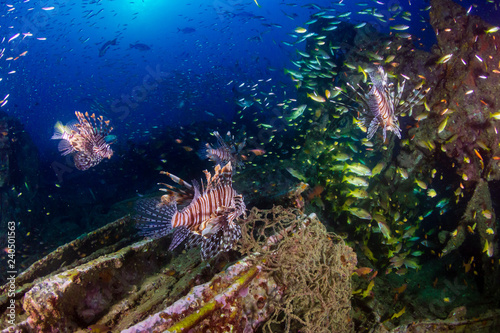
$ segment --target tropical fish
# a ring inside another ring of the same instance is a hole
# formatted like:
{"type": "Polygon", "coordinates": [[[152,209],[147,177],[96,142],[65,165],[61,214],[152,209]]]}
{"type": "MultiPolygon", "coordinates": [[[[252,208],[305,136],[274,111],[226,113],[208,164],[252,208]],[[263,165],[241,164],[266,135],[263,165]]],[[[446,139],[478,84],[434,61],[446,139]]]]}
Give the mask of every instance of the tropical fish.
{"type": "Polygon", "coordinates": [[[230,161],[224,166],[216,165],[214,175],[205,170],[207,182],[206,186],[200,186],[197,181],[192,182],[193,195],[190,204],[180,211],[177,210],[177,204],[176,200],[162,201],[155,199],[140,200],[136,207],[138,214],[135,218],[141,234],[150,238],[158,238],[173,232],[173,237],[169,250],[175,249],[182,242],[188,238],[188,245],[201,244],[201,254],[203,260],[207,260],[221,252],[226,252],[232,249],[241,235],[240,227],[234,221],[242,215],[246,216],[246,207],[243,200],[243,196],[237,193],[232,186],[232,166],[230,161]]]}
{"type": "Polygon", "coordinates": [[[447,62],[452,58],[453,54],[448,54],[446,55],[445,55],[441,57],[437,60],[436,64],[443,64],[447,62]]]}
{"type": "Polygon", "coordinates": [[[490,113],[490,118],[494,118],[496,120],[500,120],[500,111],[499,111],[495,113],[490,113]]]}
{"type": "Polygon", "coordinates": [[[393,315],[391,318],[391,320],[394,319],[401,317],[405,312],[406,307],[403,307],[400,311],[394,314],[393,315]]]}
{"type": "Polygon", "coordinates": [[[288,171],[291,175],[299,180],[303,181],[301,182],[306,182],[307,180],[307,179],[303,174],[296,170],[292,168],[288,167],[287,169],[286,167],[286,171],[288,171]]]}
{"type": "Polygon", "coordinates": [[[369,197],[369,193],[362,189],[356,189],[354,190],[349,190],[349,193],[346,195],[349,196],[354,197],[360,199],[364,199],[369,197]]]}
{"type": "Polygon", "coordinates": [[[65,126],[61,122],[57,122],[55,126],[55,132],[51,139],[61,140],[58,146],[59,150],[63,156],[72,154],[76,169],[86,170],[97,165],[105,158],[111,158],[113,151],[110,146],[114,141],[107,141],[109,134],[113,129],[110,125],[109,120],[104,120],[102,116],[96,118],[95,114],[89,115],[86,111],[85,116],[82,112],[75,111],[79,123],[65,126]]]}
{"type": "Polygon", "coordinates": [[[348,160],[352,158],[352,156],[345,153],[339,153],[336,155],[332,156],[333,159],[337,161],[344,161],[348,160]]]}
{"type": "Polygon", "coordinates": [[[347,209],[351,214],[356,216],[361,219],[371,220],[372,218],[372,217],[369,212],[364,209],[356,207],[351,207],[347,209]]]}
{"type": "Polygon", "coordinates": [[[346,163],[344,166],[344,170],[348,170],[351,172],[361,176],[370,176],[373,174],[372,173],[371,169],[364,165],[360,163],[348,164],[346,163]]]}
{"type": "Polygon", "coordinates": [[[344,176],[342,180],[342,182],[346,182],[352,185],[357,186],[367,187],[370,184],[364,179],[359,177],[353,176],[344,176]]]}
{"type": "Polygon", "coordinates": [[[410,28],[408,25],[406,25],[401,24],[401,25],[392,26],[389,28],[395,30],[399,31],[403,31],[406,30],[410,28]]]}
{"type": "Polygon", "coordinates": [[[385,167],[385,163],[383,162],[379,162],[372,170],[372,176],[374,176],[380,174],[381,172],[385,167]]]}
{"type": "Polygon", "coordinates": [[[373,280],[372,279],[368,286],[366,290],[362,292],[362,298],[365,298],[370,295],[373,288],[375,284],[375,281],[373,280]]]}
{"type": "Polygon", "coordinates": [[[373,270],[372,268],[368,267],[362,267],[355,270],[354,270],[353,274],[355,273],[359,276],[366,275],[372,272],[373,270]]]}
{"type": "Polygon", "coordinates": [[[437,193],[434,189],[430,189],[427,191],[427,195],[432,198],[436,196],[437,194],[437,193]]]}
{"type": "Polygon", "coordinates": [[[284,117],[289,121],[293,121],[294,120],[303,114],[304,111],[307,107],[306,103],[301,105],[293,109],[291,114],[284,117]]]}
{"type": "Polygon", "coordinates": [[[116,45],[117,38],[113,39],[115,40],[111,40],[104,43],[99,50],[99,57],[103,57],[111,45],[116,45]]]}
{"type": "Polygon", "coordinates": [[[388,225],[382,221],[377,221],[380,231],[382,232],[383,236],[389,240],[391,239],[390,229],[388,225]]]}
{"type": "Polygon", "coordinates": [[[490,28],[485,31],[487,34],[494,33],[500,30],[500,27],[496,26],[491,28],[490,28]]]}
{"type": "Polygon", "coordinates": [[[445,128],[447,124],[449,117],[448,115],[440,124],[438,127],[438,134],[442,132],[445,128]]]}
{"type": "Polygon", "coordinates": [[[199,155],[203,158],[207,158],[211,161],[219,165],[224,165],[228,162],[231,162],[237,168],[243,167],[243,164],[241,154],[242,149],[246,146],[246,139],[240,143],[236,143],[234,138],[229,131],[226,135],[228,139],[226,142],[217,131],[211,133],[216,137],[218,144],[216,147],[213,146],[208,143],[199,151],[199,155]]]}
{"type": "Polygon", "coordinates": [[[130,48],[136,49],[140,51],[146,51],[151,49],[148,45],[141,43],[137,43],[133,44],[130,44],[129,47],[130,48]]]}
{"type": "Polygon", "coordinates": [[[177,28],[177,32],[180,32],[184,34],[194,33],[197,30],[194,28],[190,27],[186,27],[181,29],[179,28],[177,28]]]}
{"type": "Polygon", "coordinates": [[[316,94],[316,93],[313,94],[307,93],[307,96],[313,100],[319,103],[323,103],[327,100],[325,98],[321,96],[316,94]]]}

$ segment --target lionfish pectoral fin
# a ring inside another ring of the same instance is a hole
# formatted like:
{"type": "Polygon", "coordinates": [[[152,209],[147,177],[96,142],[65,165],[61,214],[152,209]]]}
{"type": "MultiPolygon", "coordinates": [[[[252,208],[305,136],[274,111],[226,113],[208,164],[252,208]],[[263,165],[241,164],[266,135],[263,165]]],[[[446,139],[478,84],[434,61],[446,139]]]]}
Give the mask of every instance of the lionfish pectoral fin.
{"type": "Polygon", "coordinates": [[[177,211],[176,205],[175,201],[168,205],[162,204],[160,200],[156,199],[146,199],[139,201],[136,206],[137,215],[134,217],[137,222],[137,226],[140,230],[140,234],[151,238],[158,238],[171,233],[172,229],[172,217],[177,211]]]}
{"type": "Polygon", "coordinates": [[[224,215],[213,216],[209,221],[205,222],[203,226],[203,230],[201,231],[201,235],[206,238],[210,237],[211,235],[215,234],[220,230],[223,225],[227,224],[227,217],[224,213],[224,215]]]}
{"type": "Polygon", "coordinates": [[[63,139],[59,142],[58,147],[58,149],[62,156],[68,155],[69,154],[75,151],[74,147],[72,146],[70,142],[65,139],[63,139]]]}
{"type": "Polygon", "coordinates": [[[172,240],[169,247],[169,251],[173,250],[192,234],[193,234],[188,228],[184,227],[177,227],[174,231],[172,240]]]}
{"type": "Polygon", "coordinates": [[[186,238],[186,243],[185,247],[186,249],[190,249],[200,245],[203,243],[204,237],[196,233],[190,232],[188,236],[186,238]]]}
{"type": "Polygon", "coordinates": [[[401,130],[397,122],[396,122],[392,125],[391,129],[393,133],[394,132],[399,139],[401,139],[401,130]]]}
{"type": "Polygon", "coordinates": [[[203,260],[205,261],[217,255],[222,249],[223,236],[223,232],[219,231],[218,233],[213,235],[209,238],[205,238],[202,243],[201,250],[201,255],[203,260]]]}
{"type": "Polygon", "coordinates": [[[201,252],[203,261],[208,259],[217,255],[221,252],[225,252],[229,251],[233,249],[238,239],[241,238],[241,231],[239,226],[234,224],[230,226],[226,224],[225,227],[221,228],[217,233],[208,238],[204,238],[202,244],[201,252]]]}
{"type": "MultiPolygon", "coordinates": [[[[379,122],[377,118],[374,118],[370,123],[367,132],[367,139],[369,140],[373,137],[377,130],[379,126],[379,122]]],[[[385,130],[384,132],[384,142],[385,140],[385,130]]]]}

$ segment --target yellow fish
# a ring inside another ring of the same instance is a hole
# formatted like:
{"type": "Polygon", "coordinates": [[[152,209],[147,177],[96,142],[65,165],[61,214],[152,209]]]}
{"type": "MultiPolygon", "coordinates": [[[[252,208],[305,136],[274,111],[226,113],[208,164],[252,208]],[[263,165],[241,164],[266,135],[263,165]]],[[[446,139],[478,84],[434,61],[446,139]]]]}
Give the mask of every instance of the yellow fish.
{"type": "Polygon", "coordinates": [[[394,314],[391,318],[391,320],[394,319],[398,318],[404,314],[405,312],[405,308],[407,307],[403,307],[403,309],[399,311],[400,312],[394,314]]]}
{"type": "Polygon", "coordinates": [[[372,176],[378,175],[385,167],[385,163],[383,162],[379,162],[372,170],[372,176]]]}
{"type": "Polygon", "coordinates": [[[373,288],[375,283],[374,280],[371,280],[366,290],[364,292],[363,290],[362,297],[364,298],[370,295],[370,293],[373,288]]]}
{"type": "Polygon", "coordinates": [[[442,132],[445,128],[447,124],[449,117],[448,115],[440,124],[438,128],[438,134],[442,132]]]}
{"type": "Polygon", "coordinates": [[[316,94],[313,94],[307,93],[307,96],[313,100],[320,103],[324,103],[326,100],[325,98],[316,94]]]}

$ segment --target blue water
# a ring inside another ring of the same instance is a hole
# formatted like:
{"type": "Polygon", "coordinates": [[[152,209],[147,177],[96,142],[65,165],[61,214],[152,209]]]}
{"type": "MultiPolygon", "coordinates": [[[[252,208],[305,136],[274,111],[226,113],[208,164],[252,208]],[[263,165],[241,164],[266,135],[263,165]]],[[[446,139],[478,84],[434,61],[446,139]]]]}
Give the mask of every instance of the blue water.
{"type": "MultiPolygon", "coordinates": [[[[195,121],[212,119],[206,111],[230,121],[234,117],[235,107],[231,81],[237,84],[272,78],[269,88],[287,90],[288,94],[294,94],[291,83],[283,74],[283,68],[290,65],[290,60],[298,58],[294,47],[285,46],[282,42],[294,40],[289,35],[298,26],[302,26],[318,8],[332,6],[332,1],[319,1],[307,4],[279,1],[260,1],[261,9],[252,1],[175,1],[142,0],[138,1],[27,1],[15,1],[3,6],[1,32],[5,38],[2,47],[6,48],[1,67],[0,95],[10,94],[8,102],[2,109],[21,120],[39,147],[42,157],[56,148],[56,142],[50,140],[55,122],[74,120],[74,110],[96,112],[111,120],[120,139],[147,140],[151,126],[177,126],[195,121]],[[99,50],[104,43],[117,38],[116,45],[111,45],[103,56],[99,58],[99,50]],[[144,43],[152,49],[145,51],[129,48],[129,44],[144,43]],[[7,56],[15,57],[26,51],[26,55],[14,61],[6,61],[7,56]],[[7,43],[8,39],[18,33],[22,36],[7,43]],[[21,35],[29,32],[33,36],[21,35]]],[[[405,10],[414,11],[410,32],[423,36],[422,45],[429,47],[434,41],[428,23],[421,22],[429,12],[422,12],[427,2],[413,1],[412,6],[405,2],[397,3],[405,10]]],[[[382,31],[389,31],[389,23],[382,24],[369,15],[353,15],[349,21],[374,23],[382,31]]],[[[343,11],[357,11],[364,8],[351,1],[345,1],[345,7],[335,7],[343,11]]],[[[305,48],[304,42],[296,48],[305,48]]],[[[467,6],[470,0],[462,3],[467,6]]]]}

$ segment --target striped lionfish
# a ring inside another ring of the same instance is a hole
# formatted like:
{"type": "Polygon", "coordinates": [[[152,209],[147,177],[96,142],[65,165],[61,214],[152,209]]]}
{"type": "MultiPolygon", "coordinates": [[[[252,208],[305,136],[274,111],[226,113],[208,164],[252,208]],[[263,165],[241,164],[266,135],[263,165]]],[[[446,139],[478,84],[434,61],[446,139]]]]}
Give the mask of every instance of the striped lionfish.
{"type": "Polygon", "coordinates": [[[348,83],[347,85],[354,91],[358,98],[347,97],[359,105],[358,110],[361,114],[360,120],[367,129],[367,139],[370,140],[374,135],[380,126],[383,130],[383,140],[385,143],[386,137],[386,131],[393,131],[400,140],[401,138],[401,131],[397,116],[403,113],[411,112],[412,108],[421,101],[424,96],[419,89],[415,89],[411,95],[407,100],[402,100],[402,93],[403,95],[406,79],[400,85],[398,81],[397,92],[395,91],[393,83],[389,83],[387,74],[380,65],[376,71],[368,73],[372,84],[372,86],[368,93],[358,84],[361,92],[348,83]]]}
{"type": "Polygon", "coordinates": [[[206,186],[200,185],[195,181],[190,184],[167,172],[161,172],[185,188],[181,189],[165,184],[167,188],[162,190],[168,193],[159,200],[155,199],[141,200],[137,205],[136,209],[138,213],[136,217],[141,234],[151,238],[158,238],[171,233],[174,227],[173,238],[168,250],[173,250],[182,242],[187,239],[187,246],[201,245],[202,260],[207,260],[222,251],[226,252],[232,249],[237,241],[241,236],[241,231],[239,225],[235,223],[236,219],[242,215],[246,216],[246,208],[242,196],[235,191],[232,186],[232,166],[230,161],[224,166],[216,165],[213,177],[206,169],[204,172],[206,176],[206,186]],[[191,198],[190,204],[178,212],[177,205],[184,203],[191,198]]]}
{"type": "Polygon", "coordinates": [[[76,168],[80,170],[86,170],[97,165],[105,158],[111,158],[113,151],[110,146],[114,141],[114,136],[109,134],[113,129],[110,125],[109,120],[104,120],[102,116],[97,117],[93,114],[89,116],[87,112],[84,114],[77,111],[75,113],[79,123],[64,126],[59,120],[55,126],[55,132],[51,139],[61,140],[58,146],[59,150],[63,156],[73,153],[73,158],[76,168]]]}
{"type": "Polygon", "coordinates": [[[216,137],[218,144],[216,148],[208,143],[200,150],[200,154],[202,158],[207,158],[211,161],[219,165],[223,165],[230,162],[237,168],[241,168],[243,165],[241,152],[246,144],[246,140],[240,143],[236,143],[234,138],[229,131],[226,135],[228,139],[227,142],[223,139],[217,131],[211,133],[216,137]]]}

